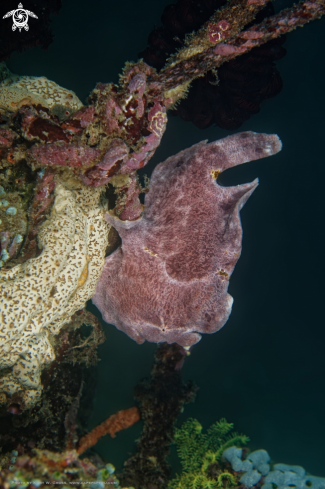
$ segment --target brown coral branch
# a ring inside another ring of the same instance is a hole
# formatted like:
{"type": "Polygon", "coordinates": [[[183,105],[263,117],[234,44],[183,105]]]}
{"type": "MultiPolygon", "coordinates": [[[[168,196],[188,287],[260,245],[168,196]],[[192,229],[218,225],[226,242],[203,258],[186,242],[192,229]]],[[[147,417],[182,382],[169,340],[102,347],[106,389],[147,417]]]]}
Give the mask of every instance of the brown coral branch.
{"type": "Polygon", "coordinates": [[[267,5],[268,0],[229,0],[223,8],[217,10],[203,26],[195,33],[186,36],[185,42],[185,46],[169,59],[167,64],[164,69],[166,70],[169,66],[173,66],[177,63],[190,57],[197,53],[201,52],[226,38],[231,39],[247,25],[255,19],[257,13],[267,5]]]}
{"type": "Polygon", "coordinates": [[[166,489],[171,471],[170,464],[168,458],[170,450],[170,446],[174,436],[174,426],[186,403],[194,401],[197,388],[192,381],[184,382],[181,376],[182,365],[190,353],[177,344],[160,343],[155,353],[155,359],[149,378],[141,380],[135,388],[135,397],[139,404],[143,425],[141,435],[137,442],[136,451],[124,464],[123,473],[118,476],[121,486],[126,487],[132,486],[136,489],[166,489]]]}
{"type": "MultiPolygon", "coordinates": [[[[163,86],[165,90],[170,90],[183,84],[187,84],[204,73],[219,67],[224,63],[251,50],[252,49],[304,25],[309,22],[321,18],[325,13],[325,0],[303,1],[290,8],[283,10],[279,14],[269,17],[259,24],[253,26],[249,29],[239,32],[241,28],[235,19],[237,34],[232,37],[227,35],[226,23],[223,27],[222,34],[216,38],[215,47],[211,46],[196,54],[192,49],[193,55],[179,62],[168,64],[165,69],[161,71],[157,78],[163,86]]],[[[219,33],[217,23],[213,27],[210,22],[208,29],[210,29],[210,33],[219,33]]],[[[233,33],[233,28],[230,24],[229,32],[233,33]]],[[[191,41],[192,47],[195,42],[194,36],[191,41]]],[[[202,36],[199,30],[198,36],[202,36]]],[[[200,40],[196,41],[199,45],[200,40]]],[[[182,56],[177,55],[178,59],[182,56]]]]}
{"type": "Polygon", "coordinates": [[[85,452],[89,448],[95,445],[100,438],[108,433],[113,438],[115,437],[115,433],[131,426],[140,420],[140,412],[137,407],[133,407],[128,409],[119,411],[115,414],[111,415],[108,419],[95,428],[89,433],[80,439],[79,446],[77,450],[79,455],[85,452]]]}

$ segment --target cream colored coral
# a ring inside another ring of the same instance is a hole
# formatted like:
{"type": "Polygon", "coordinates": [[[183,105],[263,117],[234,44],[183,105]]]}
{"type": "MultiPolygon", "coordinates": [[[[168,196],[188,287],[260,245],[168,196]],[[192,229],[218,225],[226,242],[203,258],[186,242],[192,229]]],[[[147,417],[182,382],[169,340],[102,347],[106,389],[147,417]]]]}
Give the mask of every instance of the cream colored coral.
{"type": "Polygon", "coordinates": [[[42,225],[38,237],[39,246],[43,249],[41,255],[9,270],[0,272],[0,394],[6,394],[6,402],[9,402],[12,395],[19,392],[19,397],[23,399],[26,409],[36,403],[41,393],[41,385],[40,376],[43,366],[55,358],[51,340],[76,311],[84,307],[86,302],[93,296],[104,264],[105,251],[108,243],[108,232],[110,227],[104,219],[104,209],[100,202],[100,190],[83,186],[76,190],[68,190],[62,183],[58,183],[55,191],[56,197],[49,219],[42,225]]]}
{"type": "Polygon", "coordinates": [[[0,63],[0,80],[2,79],[0,86],[0,112],[14,112],[24,105],[39,104],[51,109],[55,106],[59,106],[71,111],[75,111],[81,108],[83,105],[75,93],[60,86],[44,77],[18,76],[9,72],[4,63],[0,63]]]}

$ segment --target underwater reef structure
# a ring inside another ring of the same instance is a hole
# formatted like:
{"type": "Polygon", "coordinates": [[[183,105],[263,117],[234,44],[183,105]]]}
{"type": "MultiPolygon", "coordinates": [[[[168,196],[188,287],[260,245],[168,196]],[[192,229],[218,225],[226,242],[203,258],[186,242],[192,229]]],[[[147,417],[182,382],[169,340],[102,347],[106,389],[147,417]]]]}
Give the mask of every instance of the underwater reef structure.
{"type": "MultiPolygon", "coordinates": [[[[95,457],[91,460],[81,460],[75,450],[56,452],[51,452],[47,450],[34,450],[31,455],[19,455],[17,451],[13,450],[10,455],[9,462],[9,466],[0,470],[0,487],[4,489],[19,487],[28,489],[37,488],[44,488],[50,485],[58,485],[61,487],[71,488],[81,485],[85,485],[91,489],[95,489],[107,487],[113,487],[117,489],[121,489],[119,482],[114,473],[116,468],[111,464],[104,464],[100,459],[95,457]]],[[[129,489],[125,487],[122,489],[129,489]]]]}
{"type": "Polygon", "coordinates": [[[18,449],[20,454],[24,453],[34,447],[55,451],[74,448],[79,439],[86,433],[86,425],[89,414],[92,409],[96,386],[97,346],[104,342],[105,338],[99,321],[89,311],[80,311],[73,315],[69,324],[62,328],[56,338],[53,347],[55,359],[48,368],[44,369],[41,376],[42,394],[40,401],[32,408],[23,411],[19,393],[13,396],[11,404],[6,408],[2,407],[0,411],[0,453],[6,453],[18,449]]]}
{"type": "Polygon", "coordinates": [[[58,116],[62,111],[66,117],[71,112],[75,112],[83,106],[83,105],[76,95],[71,91],[61,87],[54,82],[42,77],[21,76],[11,73],[3,61],[0,65],[0,114],[3,117],[17,111],[20,107],[30,105],[37,105],[39,104],[55,113],[58,111],[58,116]]]}
{"type": "Polygon", "coordinates": [[[271,464],[271,458],[266,450],[261,449],[248,453],[236,446],[228,447],[221,456],[229,462],[233,471],[239,475],[238,483],[248,487],[261,487],[261,489],[270,489],[276,487],[280,489],[287,487],[298,487],[301,489],[313,488],[314,489],[324,489],[325,485],[325,478],[309,475],[303,467],[295,465],[290,465],[281,463],[271,464]]]}
{"type": "Polygon", "coordinates": [[[239,212],[257,185],[257,180],[251,183],[234,187],[220,187],[215,180],[220,173],[228,168],[250,161],[273,155],[282,149],[278,136],[245,132],[208,144],[200,143],[175,155],[157,166],[152,175],[149,192],[146,196],[143,216],[132,223],[119,222],[114,215],[105,217],[118,231],[122,239],[122,245],[107,258],[93,300],[107,323],[113,324],[139,343],[146,341],[176,343],[185,347],[198,342],[201,337],[198,333],[214,333],[224,325],[230,314],[233,300],[227,292],[229,279],[241,252],[242,233],[239,212]]]}
{"type": "Polygon", "coordinates": [[[211,426],[206,433],[202,433],[202,427],[196,419],[189,418],[180,428],[176,428],[174,438],[174,442],[177,448],[177,452],[181,460],[182,469],[182,473],[170,481],[168,485],[168,489],[193,489],[197,488],[202,489],[206,488],[211,489],[238,485],[237,484],[239,477],[224,468],[223,460],[224,454],[229,447],[236,448],[239,454],[243,451],[237,447],[245,446],[249,440],[247,436],[236,433],[232,433],[233,425],[222,419],[211,426]]]}
{"type": "Polygon", "coordinates": [[[181,427],[176,429],[174,439],[181,462],[182,472],[169,482],[168,489],[185,489],[250,488],[268,489],[294,487],[301,489],[325,489],[325,478],[313,476],[306,473],[305,469],[300,466],[277,463],[271,463],[271,458],[266,450],[261,449],[250,452],[246,446],[249,440],[248,436],[232,433],[233,425],[222,419],[211,426],[206,433],[202,433],[202,425],[195,419],[189,418],[181,427]]]}
{"type": "MultiPolygon", "coordinates": [[[[222,128],[232,130],[237,128],[252,115],[260,112],[260,104],[265,100],[275,96],[282,90],[282,80],[274,62],[285,56],[286,50],[283,46],[285,35],[259,46],[246,54],[221,66],[218,71],[212,70],[207,72],[204,77],[199,78],[192,82],[186,98],[181,100],[174,109],[170,111],[170,115],[177,115],[203,129],[215,124],[222,128]]],[[[138,54],[144,61],[158,70],[163,69],[168,58],[183,47],[189,35],[197,29],[226,4],[226,0],[207,0],[203,1],[189,0],[180,0],[166,6],[161,17],[162,25],[154,29],[148,36],[148,47],[138,54]]],[[[253,21],[246,28],[251,26],[274,14],[274,8],[272,2],[268,2],[258,13],[253,21]]]]}
{"type": "Polygon", "coordinates": [[[127,63],[118,83],[98,83],[84,106],[74,93],[44,78],[14,76],[1,63],[0,155],[0,405],[3,431],[10,416],[7,433],[1,435],[2,456],[18,468],[6,465],[0,476],[4,487],[39,487],[60,480],[70,488],[79,479],[103,488],[108,481],[118,487],[111,468],[100,462],[89,465],[77,452],[78,440],[86,436],[84,427],[78,425],[78,414],[83,403],[85,377],[83,367],[96,363],[96,347],[104,339],[101,330],[85,311],[87,301],[93,297],[105,316],[139,342],[146,340],[179,344],[165,345],[149,380],[136,391],[144,426],[137,453],[129,462],[130,474],[135,474],[135,485],[145,473],[147,489],[166,488],[168,469],[165,462],[176,418],[185,402],[193,398],[193,388],[182,384],[178,375],[188,347],[200,339],[199,333],[211,333],[221,328],[230,314],[231,298],[227,293],[228,279],[240,254],[241,232],[238,212],[258,183],[223,189],[214,182],[221,171],[232,166],[276,153],[281,148],[278,136],[249,133],[242,133],[210,144],[200,143],[159,165],[148,188],[140,185],[137,171],[146,165],[160,144],[167,124],[167,112],[186,96],[190,84],[204,74],[323,15],[325,11],[325,0],[305,1],[248,27],[267,2],[263,0],[230,0],[194,33],[185,38],[183,47],[171,56],[159,73],[143,61],[127,63]],[[140,202],[139,193],[148,193],[145,206],[140,202]],[[166,317],[162,313],[156,297],[163,301],[166,317]],[[171,421],[169,428],[162,422],[166,413],[171,421]],[[87,324],[93,328],[89,335],[82,335],[87,324]],[[150,447],[154,449],[146,460],[141,459],[150,447]],[[143,264],[142,281],[136,282],[141,273],[138,260],[143,264]],[[60,376],[64,369],[72,376],[60,376]],[[149,426],[153,418],[159,426],[149,426]],[[184,259],[184,250],[192,259],[184,259]],[[170,397],[176,389],[179,397],[170,397]],[[59,413],[54,421],[59,402],[59,413]]]}
{"type": "Polygon", "coordinates": [[[178,417],[183,410],[185,403],[194,402],[197,388],[193,381],[184,382],[181,377],[181,371],[185,360],[189,353],[176,343],[172,344],[162,343],[156,350],[154,363],[150,374],[150,378],[142,380],[135,388],[135,398],[139,405],[143,426],[141,435],[136,444],[136,453],[125,461],[123,472],[117,476],[123,485],[132,485],[135,489],[146,488],[166,488],[171,474],[171,468],[168,458],[170,447],[174,437],[174,428],[178,417]]]}
{"type": "MultiPolygon", "coordinates": [[[[0,458],[0,487],[4,489],[12,489],[16,487],[29,489],[38,488],[42,489],[50,485],[58,485],[69,488],[79,485],[86,485],[92,489],[103,488],[110,484],[117,489],[239,489],[247,488],[264,489],[295,487],[301,489],[325,489],[325,478],[309,475],[303,467],[281,463],[273,463],[270,456],[266,450],[260,449],[250,452],[246,446],[248,437],[232,432],[234,426],[222,419],[211,426],[206,433],[202,433],[202,427],[196,419],[189,418],[180,428],[175,430],[174,442],[181,461],[182,471],[168,482],[157,476],[156,457],[147,458],[147,465],[151,464],[152,472],[156,477],[151,483],[148,479],[148,473],[144,472],[144,478],[137,479],[135,470],[133,474],[132,485],[128,485],[123,474],[115,476],[115,467],[109,463],[105,463],[95,454],[81,460],[76,450],[65,450],[61,452],[53,452],[46,450],[33,449],[29,454],[21,454],[16,449],[0,458]]],[[[138,466],[138,473],[141,474],[141,466],[138,466]]],[[[126,464],[126,471],[130,470],[126,464]]]]}
{"type": "Polygon", "coordinates": [[[38,241],[43,251],[38,257],[16,266],[7,271],[2,270],[0,307],[2,317],[1,342],[1,354],[0,365],[7,373],[1,373],[0,388],[4,402],[19,392],[20,408],[25,409],[34,405],[41,394],[41,372],[44,364],[52,361],[56,358],[48,334],[57,335],[63,325],[70,320],[73,314],[84,307],[85,303],[94,293],[104,262],[104,252],[107,246],[109,227],[104,218],[103,211],[99,203],[100,191],[87,188],[68,189],[58,182],[55,191],[55,199],[49,218],[42,226],[38,234],[38,241]]]}

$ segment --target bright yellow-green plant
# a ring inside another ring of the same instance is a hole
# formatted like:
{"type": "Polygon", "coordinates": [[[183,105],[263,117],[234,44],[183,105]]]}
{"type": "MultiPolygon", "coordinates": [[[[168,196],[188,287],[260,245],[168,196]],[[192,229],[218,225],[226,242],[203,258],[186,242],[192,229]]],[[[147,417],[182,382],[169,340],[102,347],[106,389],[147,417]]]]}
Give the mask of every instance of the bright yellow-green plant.
{"type": "Polygon", "coordinates": [[[169,482],[169,489],[211,489],[226,488],[236,485],[237,481],[236,475],[227,471],[222,469],[221,459],[223,451],[232,446],[241,446],[246,445],[249,440],[247,436],[232,432],[233,428],[233,424],[223,419],[215,423],[208,429],[206,433],[202,433],[202,426],[196,419],[190,418],[179,428],[176,428],[174,438],[176,445],[178,454],[181,460],[182,469],[182,473],[169,482]],[[209,467],[218,462],[218,469],[215,476],[209,474],[209,467]]]}

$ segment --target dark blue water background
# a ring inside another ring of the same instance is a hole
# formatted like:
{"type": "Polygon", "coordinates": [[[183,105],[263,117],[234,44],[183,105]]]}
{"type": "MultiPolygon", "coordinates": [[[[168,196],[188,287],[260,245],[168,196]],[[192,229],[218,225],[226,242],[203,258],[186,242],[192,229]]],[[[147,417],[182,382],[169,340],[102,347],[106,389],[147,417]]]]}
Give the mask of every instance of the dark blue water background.
{"type": "MultiPolygon", "coordinates": [[[[261,112],[243,125],[241,129],[278,134],[283,142],[283,151],[278,155],[230,170],[223,175],[221,180],[224,185],[233,185],[250,181],[259,176],[260,185],[241,212],[244,231],[242,255],[230,282],[230,292],[234,299],[233,313],[221,332],[203,338],[193,351],[184,368],[184,377],[194,379],[200,387],[195,403],[186,407],[181,419],[191,416],[198,418],[205,428],[222,416],[235,423],[236,429],[250,436],[252,449],[266,448],[274,461],[304,466],[313,475],[325,476],[324,378],[325,280],[324,184],[325,180],[325,17],[288,35],[286,45],[288,55],[277,63],[284,81],[284,89],[278,97],[263,103],[261,112]]],[[[86,0],[77,2],[64,1],[60,15],[53,18],[55,40],[47,52],[37,48],[13,56],[7,64],[13,72],[23,75],[44,76],[75,92],[84,101],[96,82],[117,82],[125,60],[136,60],[138,52],[145,48],[147,36],[159,19],[167,0],[118,1],[86,0]]],[[[93,427],[114,412],[133,405],[133,388],[136,382],[148,374],[156,345],[146,343],[140,346],[112,326],[104,325],[107,341],[100,348],[101,360],[94,411],[88,427],[93,427]]],[[[178,118],[171,117],[161,145],[154,159],[154,164],[203,139],[215,140],[231,133],[217,127],[202,131],[178,118]]],[[[140,433],[140,426],[135,426],[112,440],[105,436],[97,446],[99,453],[108,461],[120,466],[134,448],[133,441],[140,433]]],[[[274,7],[279,10],[288,4],[279,0],[274,7]]]]}

